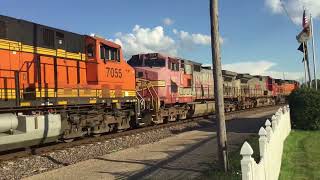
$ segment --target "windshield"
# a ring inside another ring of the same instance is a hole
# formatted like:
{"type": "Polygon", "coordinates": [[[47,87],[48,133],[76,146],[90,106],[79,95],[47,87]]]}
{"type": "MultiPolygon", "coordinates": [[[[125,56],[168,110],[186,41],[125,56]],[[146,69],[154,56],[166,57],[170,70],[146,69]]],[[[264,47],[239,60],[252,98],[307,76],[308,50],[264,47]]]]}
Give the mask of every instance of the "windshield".
{"type": "Polygon", "coordinates": [[[161,59],[145,59],[145,66],[148,67],[165,67],[165,60],[161,59]]]}
{"type": "Polygon", "coordinates": [[[143,63],[144,62],[140,59],[139,55],[135,55],[133,56],[132,56],[130,60],[129,59],[128,64],[134,67],[141,67],[143,63]]]}

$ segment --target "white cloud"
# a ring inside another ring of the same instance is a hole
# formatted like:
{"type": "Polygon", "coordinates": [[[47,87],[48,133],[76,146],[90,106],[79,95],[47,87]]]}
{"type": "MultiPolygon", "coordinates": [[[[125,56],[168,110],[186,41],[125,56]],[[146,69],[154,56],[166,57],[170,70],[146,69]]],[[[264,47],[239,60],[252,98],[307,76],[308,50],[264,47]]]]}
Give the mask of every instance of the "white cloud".
{"type": "Polygon", "coordinates": [[[294,80],[301,81],[299,80],[303,79],[303,73],[301,72],[283,72],[273,71],[269,71],[264,75],[266,75],[276,78],[282,79],[284,78],[290,80],[294,80]]]}
{"type": "Polygon", "coordinates": [[[120,32],[116,33],[116,37],[117,37],[114,41],[122,46],[124,50],[124,53],[127,58],[134,54],[142,53],[159,52],[168,54],[173,55],[177,55],[177,50],[175,41],[170,37],[166,35],[165,34],[163,27],[159,26],[158,26],[154,28],[144,28],[137,25],[132,29],[132,33],[124,34],[120,32]]]}
{"type": "Polygon", "coordinates": [[[302,23],[302,19],[303,7],[305,7],[311,14],[312,12],[313,17],[319,18],[320,16],[320,0],[265,0],[265,3],[268,8],[270,8],[273,13],[278,14],[285,14],[285,13],[281,5],[281,2],[284,2],[283,3],[294,22],[298,25],[300,25],[302,23]]]}
{"type": "Polygon", "coordinates": [[[220,44],[224,44],[226,42],[226,38],[224,38],[220,36],[219,38],[220,44]]]}
{"type": "Polygon", "coordinates": [[[176,34],[178,33],[178,30],[177,29],[173,29],[173,33],[176,34]]]}
{"type": "Polygon", "coordinates": [[[278,64],[274,63],[275,62],[267,61],[261,60],[263,61],[252,61],[240,62],[222,65],[222,69],[228,70],[239,73],[248,73],[252,75],[259,75],[270,76],[274,78],[278,78],[283,79],[283,76],[285,76],[285,79],[300,80],[302,76],[303,78],[303,73],[301,72],[289,72],[275,71],[271,69],[278,64]]]}
{"type": "Polygon", "coordinates": [[[196,34],[191,34],[185,31],[181,31],[177,33],[177,34],[182,42],[185,43],[189,44],[202,45],[209,45],[211,42],[211,37],[207,35],[199,34],[200,33],[196,34]]]}
{"type": "Polygon", "coordinates": [[[267,71],[272,67],[276,65],[275,63],[268,61],[248,61],[246,62],[240,62],[236,63],[228,64],[223,65],[223,69],[224,69],[232,71],[239,73],[248,73],[254,75],[258,75],[267,71]]]}
{"type": "MultiPolygon", "coordinates": [[[[188,32],[184,31],[179,31],[175,29],[173,29],[173,33],[177,36],[180,42],[180,46],[183,48],[190,49],[197,45],[199,45],[210,46],[211,44],[211,37],[212,36],[198,33],[192,33],[192,34],[188,32]]],[[[222,44],[224,43],[224,39],[220,36],[220,43],[222,44]]]]}
{"type": "Polygon", "coordinates": [[[265,2],[266,6],[270,8],[273,13],[280,13],[284,10],[283,9],[281,6],[281,1],[279,0],[265,0],[265,2]]]}
{"type": "MultiPolygon", "coordinates": [[[[112,40],[123,47],[124,53],[126,58],[130,58],[133,54],[143,53],[158,52],[163,53],[174,56],[184,56],[178,53],[183,51],[192,49],[200,45],[203,46],[210,46],[211,42],[211,37],[208,35],[197,33],[191,33],[184,31],[180,31],[173,29],[174,36],[170,37],[169,35],[165,34],[165,30],[162,26],[158,26],[153,28],[148,28],[140,27],[139,25],[135,25],[135,26],[132,30],[132,32],[128,33],[119,32],[115,34],[116,38],[115,40],[112,40]]],[[[224,39],[220,38],[220,42],[223,43],[224,39]]]]}
{"type": "Polygon", "coordinates": [[[163,24],[167,26],[169,26],[173,24],[174,24],[174,20],[173,20],[169,18],[165,18],[164,20],[163,18],[163,24]]]}

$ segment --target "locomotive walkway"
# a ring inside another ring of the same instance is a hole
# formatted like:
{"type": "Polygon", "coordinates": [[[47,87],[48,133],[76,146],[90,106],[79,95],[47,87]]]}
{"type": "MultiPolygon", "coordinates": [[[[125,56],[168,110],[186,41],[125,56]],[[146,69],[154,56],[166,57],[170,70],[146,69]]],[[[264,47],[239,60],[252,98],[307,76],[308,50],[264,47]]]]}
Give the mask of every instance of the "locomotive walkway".
{"type": "MultiPolygon", "coordinates": [[[[143,145],[108,154],[101,157],[85,161],[41,174],[30,177],[25,179],[31,180],[50,179],[55,180],[68,179],[190,179],[198,177],[208,168],[208,164],[212,163],[217,158],[216,151],[217,147],[214,129],[214,124],[208,121],[203,121],[208,124],[207,128],[182,133],[175,136],[164,139],[156,143],[143,145]]],[[[264,124],[265,119],[269,117],[276,111],[277,107],[265,111],[258,111],[254,113],[239,115],[232,117],[227,123],[229,149],[233,149],[240,146],[244,140],[253,134],[257,134],[259,127],[264,124]]]]}

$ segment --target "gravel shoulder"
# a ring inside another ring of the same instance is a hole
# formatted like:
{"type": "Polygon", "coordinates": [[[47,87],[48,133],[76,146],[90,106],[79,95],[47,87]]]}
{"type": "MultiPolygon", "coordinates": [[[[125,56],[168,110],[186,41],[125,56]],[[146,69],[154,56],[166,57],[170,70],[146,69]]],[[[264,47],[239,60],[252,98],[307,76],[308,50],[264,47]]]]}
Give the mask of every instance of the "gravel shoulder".
{"type": "Polygon", "coordinates": [[[200,128],[206,125],[202,123],[196,122],[192,122],[180,125],[168,128],[150,131],[144,133],[112,139],[105,141],[88,144],[66,149],[40,155],[35,155],[24,158],[20,158],[13,161],[6,161],[0,162],[0,180],[15,179],[19,179],[30,176],[71,165],[79,162],[99,157],[103,155],[108,154],[135,146],[157,142],[162,139],[173,136],[182,132],[200,128]]]}
{"type": "MultiPolygon", "coordinates": [[[[105,145],[100,144],[98,149],[91,149],[86,147],[85,149],[74,149],[72,153],[87,154],[87,160],[74,164],[71,160],[70,164],[64,164],[69,160],[67,151],[65,157],[60,154],[57,159],[54,154],[48,155],[52,158],[44,157],[40,157],[47,161],[51,159],[60,163],[51,163],[62,168],[57,169],[44,173],[32,176],[25,179],[122,179],[191,179],[199,176],[208,167],[206,166],[216,160],[216,153],[215,124],[208,120],[203,120],[189,127],[192,131],[181,133],[181,129],[166,129],[150,133],[149,136],[145,134],[137,135],[135,138],[129,137],[127,143],[126,138],[119,139],[109,142],[105,145]],[[124,150],[120,147],[113,153],[97,156],[95,155],[91,157],[92,151],[95,153],[103,151],[103,147],[108,148],[110,143],[114,146],[115,144],[122,146],[133,141],[141,141],[140,145],[136,145],[124,150]],[[158,138],[162,134],[162,138],[158,138]]],[[[242,113],[228,117],[229,121],[227,123],[229,150],[237,147],[241,145],[243,141],[251,135],[257,133],[260,126],[263,125],[267,117],[271,116],[277,108],[271,108],[251,113],[242,113]]],[[[25,178],[33,173],[20,176],[25,178]]],[[[41,164],[50,164],[50,162],[39,162],[41,164]]],[[[94,143],[92,147],[97,146],[94,143]]],[[[49,170],[42,170],[44,172],[49,170]]]]}

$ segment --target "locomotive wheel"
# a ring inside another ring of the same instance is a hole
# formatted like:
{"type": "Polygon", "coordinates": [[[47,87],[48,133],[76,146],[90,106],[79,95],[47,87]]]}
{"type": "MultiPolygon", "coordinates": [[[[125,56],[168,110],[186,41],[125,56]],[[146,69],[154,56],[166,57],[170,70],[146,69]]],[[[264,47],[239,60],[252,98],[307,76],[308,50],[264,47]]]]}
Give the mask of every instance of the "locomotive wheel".
{"type": "Polygon", "coordinates": [[[164,117],[163,123],[166,124],[169,122],[169,115],[168,117],[164,117]]]}
{"type": "Polygon", "coordinates": [[[68,143],[73,142],[74,141],[73,137],[72,139],[63,139],[63,142],[68,143]]]}
{"type": "Polygon", "coordinates": [[[109,124],[110,130],[109,132],[113,133],[117,132],[117,125],[115,124],[109,124]]]}
{"type": "Polygon", "coordinates": [[[146,112],[143,117],[142,122],[144,122],[145,126],[153,125],[152,124],[152,120],[153,120],[151,112],[146,112]]]}

